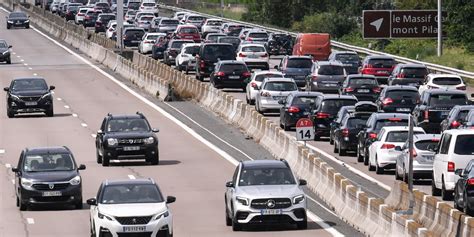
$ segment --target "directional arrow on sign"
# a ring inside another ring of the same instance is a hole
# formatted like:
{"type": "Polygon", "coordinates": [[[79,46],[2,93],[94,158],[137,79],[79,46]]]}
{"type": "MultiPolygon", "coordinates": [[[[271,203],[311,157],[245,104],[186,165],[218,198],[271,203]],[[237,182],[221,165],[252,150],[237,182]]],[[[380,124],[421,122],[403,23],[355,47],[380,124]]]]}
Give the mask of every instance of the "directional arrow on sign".
{"type": "Polygon", "coordinates": [[[373,26],[375,27],[377,32],[379,31],[383,22],[384,18],[380,18],[380,19],[374,21],[369,24],[373,26]]]}

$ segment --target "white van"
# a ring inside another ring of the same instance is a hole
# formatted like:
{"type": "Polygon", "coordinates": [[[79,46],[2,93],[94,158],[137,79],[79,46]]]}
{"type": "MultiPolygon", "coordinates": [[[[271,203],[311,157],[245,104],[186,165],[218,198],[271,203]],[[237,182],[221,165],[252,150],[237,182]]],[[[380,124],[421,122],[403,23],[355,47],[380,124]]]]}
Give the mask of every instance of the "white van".
{"type": "Polygon", "coordinates": [[[468,163],[474,156],[474,130],[470,129],[453,129],[451,130],[446,130],[442,135],[439,145],[435,150],[436,153],[434,158],[433,167],[432,194],[433,196],[437,196],[441,195],[443,200],[448,200],[452,199],[454,189],[456,182],[459,177],[455,173],[455,169],[464,169],[468,163]]]}

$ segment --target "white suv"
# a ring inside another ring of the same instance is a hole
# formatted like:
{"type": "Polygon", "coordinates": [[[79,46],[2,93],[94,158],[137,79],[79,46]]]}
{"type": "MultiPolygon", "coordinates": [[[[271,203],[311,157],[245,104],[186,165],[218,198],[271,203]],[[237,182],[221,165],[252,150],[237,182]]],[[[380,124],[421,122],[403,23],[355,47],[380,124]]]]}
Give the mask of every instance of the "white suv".
{"type": "Polygon", "coordinates": [[[90,206],[90,224],[91,236],[97,237],[106,235],[115,237],[127,234],[136,234],[141,233],[150,236],[173,236],[173,226],[172,215],[167,204],[175,202],[176,198],[171,196],[164,199],[158,186],[152,179],[137,179],[135,180],[116,180],[112,181],[108,180],[103,182],[100,187],[96,198],[92,198],[86,201],[90,206]]]}
{"type": "Polygon", "coordinates": [[[254,160],[254,161],[241,161],[235,170],[232,181],[226,183],[225,204],[226,209],[225,213],[227,226],[232,226],[233,231],[238,231],[242,229],[243,225],[255,223],[263,224],[276,223],[296,223],[298,229],[307,229],[307,221],[306,208],[307,210],[306,196],[301,187],[306,184],[306,180],[297,180],[291,170],[287,162],[283,160],[254,160]]]}
{"type": "Polygon", "coordinates": [[[261,86],[258,87],[259,90],[256,96],[255,102],[256,110],[260,113],[264,113],[272,110],[278,113],[283,105],[279,101],[285,100],[290,93],[298,91],[298,88],[295,82],[292,78],[265,78],[261,86]]]}
{"type": "Polygon", "coordinates": [[[420,86],[419,89],[419,93],[422,94],[422,92],[428,89],[449,89],[466,90],[466,84],[465,84],[460,76],[452,74],[434,74],[432,73],[427,75],[425,80],[425,84],[420,86]]]}
{"type": "Polygon", "coordinates": [[[271,77],[276,78],[280,77],[283,78],[284,74],[278,71],[259,71],[253,73],[250,81],[247,85],[246,94],[246,98],[247,104],[254,105],[255,103],[255,99],[258,92],[258,88],[262,83],[265,78],[269,78],[271,77]]]}
{"type": "Polygon", "coordinates": [[[464,169],[468,163],[472,158],[474,154],[474,130],[470,129],[453,129],[444,131],[440,140],[439,147],[435,149],[436,153],[434,158],[433,167],[432,194],[434,196],[442,196],[443,200],[451,200],[453,193],[456,182],[459,177],[455,173],[455,169],[464,169]]]}
{"type": "Polygon", "coordinates": [[[250,68],[260,69],[265,70],[269,70],[269,54],[268,54],[266,49],[264,45],[258,44],[241,44],[237,50],[237,53],[236,60],[244,62],[250,68]]]}

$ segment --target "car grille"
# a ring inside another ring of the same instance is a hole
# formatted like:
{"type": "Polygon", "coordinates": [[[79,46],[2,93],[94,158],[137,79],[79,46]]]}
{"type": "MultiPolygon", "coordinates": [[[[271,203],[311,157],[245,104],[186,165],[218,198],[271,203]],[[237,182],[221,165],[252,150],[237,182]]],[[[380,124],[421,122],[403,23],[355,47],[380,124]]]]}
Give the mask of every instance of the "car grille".
{"type": "Polygon", "coordinates": [[[140,225],[149,224],[147,223],[151,220],[152,216],[141,216],[137,217],[115,217],[115,218],[120,224],[125,225],[140,225]]]}
{"type": "Polygon", "coordinates": [[[256,199],[252,200],[251,205],[252,208],[257,209],[280,209],[287,208],[291,206],[291,200],[288,198],[270,198],[268,199],[256,199]],[[274,206],[270,204],[274,203],[274,206]]]}
{"type": "Polygon", "coordinates": [[[51,184],[46,183],[42,183],[40,184],[33,184],[33,188],[35,188],[37,190],[61,190],[67,188],[69,185],[69,183],[56,183],[49,185],[51,184]]]}
{"type": "Polygon", "coordinates": [[[140,139],[133,138],[135,139],[118,139],[118,143],[123,145],[130,144],[143,144],[144,140],[145,139],[139,138],[140,139]]]}
{"type": "Polygon", "coordinates": [[[20,96],[19,98],[23,101],[39,101],[41,97],[42,96],[20,96]]]}
{"type": "Polygon", "coordinates": [[[152,232],[146,232],[142,233],[117,233],[118,237],[150,237],[152,234],[152,232]]]}
{"type": "Polygon", "coordinates": [[[71,199],[71,196],[67,196],[49,197],[41,197],[37,196],[39,197],[34,197],[34,200],[37,202],[65,202],[71,199]]]}

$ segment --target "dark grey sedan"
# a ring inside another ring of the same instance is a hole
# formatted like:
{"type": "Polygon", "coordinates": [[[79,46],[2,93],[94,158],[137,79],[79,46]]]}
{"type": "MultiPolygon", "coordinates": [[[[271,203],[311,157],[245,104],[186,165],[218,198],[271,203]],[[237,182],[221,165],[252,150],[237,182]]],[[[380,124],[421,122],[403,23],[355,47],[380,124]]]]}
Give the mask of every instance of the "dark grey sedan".
{"type": "Polygon", "coordinates": [[[6,17],[7,25],[7,29],[11,29],[13,27],[23,27],[28,29],[29,27],[29,18],[25,13],[21,12],[12,12],[6,17]]]}

